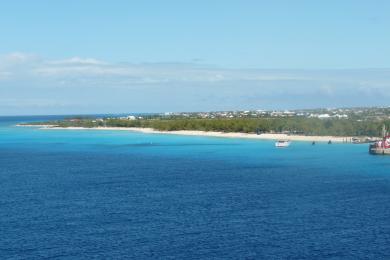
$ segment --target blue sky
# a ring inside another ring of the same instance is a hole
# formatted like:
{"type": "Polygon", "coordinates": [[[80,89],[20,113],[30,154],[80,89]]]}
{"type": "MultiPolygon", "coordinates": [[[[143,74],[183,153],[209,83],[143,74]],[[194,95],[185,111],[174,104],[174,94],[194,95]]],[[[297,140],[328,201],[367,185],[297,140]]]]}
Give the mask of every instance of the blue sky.
{"type": "Polygon", "coordinates": [[[27,1],[15,0],[0,3],[0,115],[17,114],[51,114],[123,112],[199,111],[229,109],[272,109],[361,105],[388,105],[390,86],[390,1],[361,1],[357,0],[331,1],[231,1],[227,0],[203,1],[118,1],[78,1],[74,0],[60,1],[27,1]]]}

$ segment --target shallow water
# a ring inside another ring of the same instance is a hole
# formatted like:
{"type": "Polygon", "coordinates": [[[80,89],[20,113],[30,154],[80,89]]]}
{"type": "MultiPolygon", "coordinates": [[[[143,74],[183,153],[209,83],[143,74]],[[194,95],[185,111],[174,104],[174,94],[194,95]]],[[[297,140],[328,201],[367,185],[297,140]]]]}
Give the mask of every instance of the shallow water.
{"type": "Polygon", "coordinates": [[[120,131],[59,130],[13,127],[17,122],[43,120],[38,117],[0,118],[0,259],[64,258],[104,258],[251,259],[382,259],[390,259],[390,157],[370,156],[367,152],[367,145],[337,144],[330,145],[295,142],[287,149],[275,149],[272,141],[247,140],[134,133],[120,131]]]}

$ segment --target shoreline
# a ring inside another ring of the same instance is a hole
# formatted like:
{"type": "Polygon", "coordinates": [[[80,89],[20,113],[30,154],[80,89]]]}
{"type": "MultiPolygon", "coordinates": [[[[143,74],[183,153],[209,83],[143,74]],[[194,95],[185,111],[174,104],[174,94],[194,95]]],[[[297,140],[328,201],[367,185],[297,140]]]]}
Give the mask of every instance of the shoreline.
{"type": "Polygon", "coordinates": [[[342,137],[336,136],[312,136],[298,135],[276,134],[267,133],[258,135],[253,133],[237,133],[231,132],[227,133],[223,132],[212,132],[192,130],[164,131],[155,130],[151,128],[127,127],[95,127],[91,128],[81,127],[60,127],[53,125],[18,125],[16,126],[31,127],[37,127],[44,130],[92,130],[125,131],[138,132],[148,134],[169,134],[173,135],[196,136],[228,138],[250,139],[265,140],[286,140],[295,141],[318,142],[327,142],[329,141],[339,143],[351,143],[352,137],[346,136],[342,137]]]}

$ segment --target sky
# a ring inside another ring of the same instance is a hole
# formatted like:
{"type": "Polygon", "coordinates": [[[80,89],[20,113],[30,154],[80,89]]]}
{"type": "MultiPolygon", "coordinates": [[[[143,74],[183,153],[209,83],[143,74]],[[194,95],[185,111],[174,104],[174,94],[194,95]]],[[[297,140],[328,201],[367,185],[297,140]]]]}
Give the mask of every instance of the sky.
{"type": "Polygon", "coordinates": [[[136,1],[100,0],[38,0],[32,1],[15,0],[0,2],[0,115],[124,113],[180,111],[197,111],[249,109],[281,109],[358,106],[389,106],[390,91],[390,1],[384,0],[304,1],[272,0],[216,0],[212,1],[198,0],[143,0],[136,1]]]}

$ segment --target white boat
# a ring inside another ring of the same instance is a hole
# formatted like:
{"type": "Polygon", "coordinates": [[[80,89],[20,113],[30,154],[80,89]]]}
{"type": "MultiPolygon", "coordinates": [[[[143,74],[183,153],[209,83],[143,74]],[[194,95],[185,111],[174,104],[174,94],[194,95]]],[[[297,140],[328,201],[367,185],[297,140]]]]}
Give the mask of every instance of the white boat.
{"type": "Polygon", "coordinates": [[[291,143],[289,140],[279,140],[275,143],[275,147],[282,148],[288,147],[291,143]]]}

